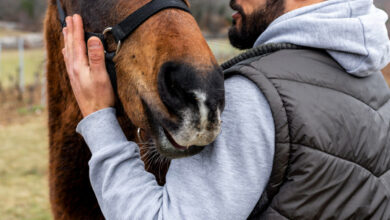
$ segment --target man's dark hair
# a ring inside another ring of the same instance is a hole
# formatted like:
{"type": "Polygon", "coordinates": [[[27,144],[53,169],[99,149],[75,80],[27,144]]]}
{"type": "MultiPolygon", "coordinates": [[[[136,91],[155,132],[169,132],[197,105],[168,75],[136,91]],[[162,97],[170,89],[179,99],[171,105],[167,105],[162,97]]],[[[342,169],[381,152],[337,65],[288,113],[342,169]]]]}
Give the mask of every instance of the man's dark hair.
{"type": "Polygon", "coordinates": [[[283,14],[285,9],[284,0],[267,0],[266,5],[256,10],[251,14],[245,16],[243,9],[238,5],[237,5],[235,0],[231,0],[230,4],[232,9],[236,10],[241,14],[242,18],[242,25],[241,29],[238,29],[234,20],[233,24],[229,31],[229,35],[230,43],[235,47],[239,49],[247,49],[252,48],[254,44],[257,39],[266,29],[274,20],[283,14]]]}

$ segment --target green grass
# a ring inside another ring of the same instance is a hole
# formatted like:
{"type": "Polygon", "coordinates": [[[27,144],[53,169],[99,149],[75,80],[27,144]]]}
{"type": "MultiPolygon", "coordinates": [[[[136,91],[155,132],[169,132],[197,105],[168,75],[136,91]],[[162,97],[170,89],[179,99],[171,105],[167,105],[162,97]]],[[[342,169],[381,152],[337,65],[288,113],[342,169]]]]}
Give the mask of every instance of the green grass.
{"type": "Polygon", "coordinates": [[[48,184],[48,147],[47,130],[44,115],[29,117],[26,123],[18,124],[0,127],[0,199],[1,203],[0,208],[0,218],[10,220],[42,220],[51,219],[51,215],[49,207],[48,184]]]}
{"type": "MultiPolygon", "coordinates": [[[[9,87],[14,85],[18,77],[19,59],[19,55],[17,50],[3,50],[0,56],[0,82],[3,87],[9,87]]],[[[35,79],[35,76],[37,73],[42,74],[44,67],[45,54],[43,49],[33,49],[29,50],[24,50],[24,68],[25,84],[28,85],[34,83],[35,79]]]]}

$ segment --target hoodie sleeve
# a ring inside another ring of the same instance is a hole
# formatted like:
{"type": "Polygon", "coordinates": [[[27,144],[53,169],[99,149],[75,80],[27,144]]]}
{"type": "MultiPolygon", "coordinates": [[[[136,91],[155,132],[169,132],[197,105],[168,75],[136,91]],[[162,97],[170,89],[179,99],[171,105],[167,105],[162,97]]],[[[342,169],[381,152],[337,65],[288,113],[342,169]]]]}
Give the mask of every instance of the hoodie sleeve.
{"type": "Polygon", "coordinates": [[[222,117],[223,121],[222,132],[215,142],[204,149],[200,154],[187,158],[173,160],[167,175],[165,186],[159,186],[153,175],[145,171],[144,165],[141,159],[138,147],[135,143],[127,141],[115,117],[115,109],[110,108],[102,110],[91,115],[80,122],[77,131],[82,134],[92,152],[92,157],[89,163],[90,167],[90,180],[102,211],[107,219],[246,219],[255,206],[267,183],[272,169],[274,150],[274,124],[268,103],[255,85],[245,78],[237,76],[225,81],[226,95],[226,107],[222,117]]]}

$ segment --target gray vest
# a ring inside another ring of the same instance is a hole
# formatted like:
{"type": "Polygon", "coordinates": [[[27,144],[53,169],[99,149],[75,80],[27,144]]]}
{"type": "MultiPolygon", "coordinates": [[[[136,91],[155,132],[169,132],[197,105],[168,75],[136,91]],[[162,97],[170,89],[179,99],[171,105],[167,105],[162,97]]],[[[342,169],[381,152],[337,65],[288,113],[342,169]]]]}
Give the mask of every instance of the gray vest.
{"type": "Polygon", "coordinates": [[[390,90],[381,73],[377,73],[365,78],[357,78],[346,73],[326,52],[308,49],[298,49],[294,45],[279,44],[275,45],[266,45],[246,53],[223,65],[227,77],[238,74],[245,76],[256,83],[269,102],[273,116],[276,130],[276,145],[273,169],[269,183],[249,219],[390,219],[390,90]]]}

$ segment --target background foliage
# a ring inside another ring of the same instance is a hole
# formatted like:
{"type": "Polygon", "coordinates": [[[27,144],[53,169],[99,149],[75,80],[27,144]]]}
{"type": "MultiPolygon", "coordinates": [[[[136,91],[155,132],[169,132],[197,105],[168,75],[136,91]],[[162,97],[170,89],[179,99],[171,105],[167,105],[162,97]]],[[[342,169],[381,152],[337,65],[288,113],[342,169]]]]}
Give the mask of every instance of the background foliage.
{"type": "MultiPolygon", "coordinates": [[[[12,21],[21,23],[23,27],[29,30],[38,31],[42,28],[42,19],[44,15],[47,0],[0,0],[0,20],[12,21]]],[[[202,29],[211,33],[218,33],[225,27],[230,26],[231,16],[231,12],[232,12],[228,6],[229,0],[190,0],[193,14],[199,23],[202,29]]],[[[378,6],[390,12],[390,0],[374,0],[378,6]]]]}
{"type": "MultiPolygon", "coordinates": [[[[26,29],[33,31],[37,31],[41,30],[43,17],[46,9],[47,0],[0,0],[0,20],[18,22],[26,29]]],[[[192,7],[192,11],[194,15],[199,22],[202,28],[213,33],[218,32],[224,27],[228,26],[231,18],[231,11],[228,5],[229,0],[190,0],[192,7]]]]}

